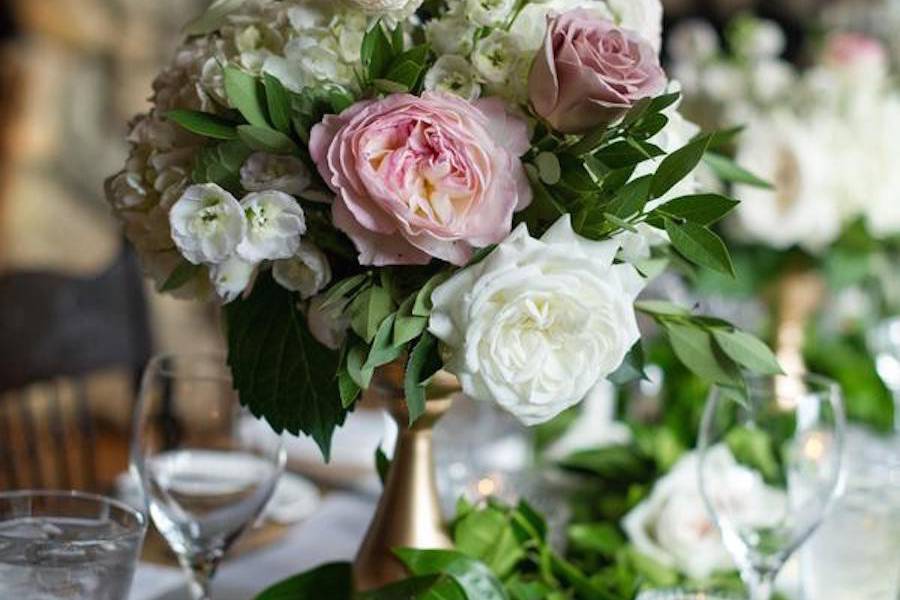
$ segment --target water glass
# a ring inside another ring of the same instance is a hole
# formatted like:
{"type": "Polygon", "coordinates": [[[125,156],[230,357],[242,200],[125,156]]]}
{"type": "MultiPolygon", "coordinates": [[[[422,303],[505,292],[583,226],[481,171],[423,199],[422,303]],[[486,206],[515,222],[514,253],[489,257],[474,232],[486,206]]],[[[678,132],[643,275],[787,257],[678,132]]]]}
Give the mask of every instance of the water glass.
{"type": "Polygon", "coordinates": [[[224,357],[213,355],[163,355],[153,359],[148,366],[142,383],[139,406],[136,412],[132,457],[133,466],[139,474],[154,524],[172,548],[189,577],[191,592],[196,600],[208,599],[211,578],[226,551],[241,534],[258,519],[273,493],[286,461],[282,439],[269,428],[240,426],[251,416],[240,407],[224,357]]]}
{"type": "Polygon", "coordinates": [[[731,387],[714,386],[705,408],[699,438],[699,480],[702,496],[722,535],[725,546],[734,559],[753,600],[770,600],[776,576],[787,560],[820,524],[840,486],[844,428],[844,413],[838,386],[825,378],[813,375],[799,376],[749,377],[747,398],[737,397],[731,387]],[[727,468],[727,462],[720,459],[730,450],[742,468],[738,470],[727,468]]]}
{"type": "Polygon", "coordinates": [[[118,501],[87,493],[47,491],[19,491],[0,494],[0,587],[4,598],[17,598],[31,600],[120,600],[127,598],[147,524],[145,515],[118,501]]]}
{"type": "Polygon", "coordinates": [[[845,489],[818,530],[801,552],[801,570],[805,597],[817,600],[843,600],[849,598],[864,598],[868,600],[897,600],[900,596],[900,444],[900,440],[882,440],[863,430],[856,428],[848,438],[848,445],[845,489]]]}

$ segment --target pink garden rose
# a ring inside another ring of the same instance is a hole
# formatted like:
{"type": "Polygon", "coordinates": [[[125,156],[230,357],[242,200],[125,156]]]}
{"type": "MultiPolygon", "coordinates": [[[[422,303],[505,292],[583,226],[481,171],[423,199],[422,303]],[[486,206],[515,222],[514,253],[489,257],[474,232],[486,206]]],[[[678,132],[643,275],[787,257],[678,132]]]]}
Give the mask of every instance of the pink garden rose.
{"type": "Polygon", "coordinates": [[[826,42],[824,59],[826,63],[837,68],[878,75],[886,74],[888,67],[888,54],[886,49],[880,41],[864,34],[848,32],[831,34],[826,42]]]}
{"type": "Polygon", "coordinates": [[[332,215],[335,226],[346,233],[357,246],[361,265],[426,264],[433,256],[459,266],[468,262],[474,249],[502,241],[511,231],[512,214],[530,204],[531,192],[520,158],[530,146],[525,122],[507,113],[501,100],[486,99],[471,103],[452,95],[428,92],[419,97],[407,94],[393,94],[383,99],[359,102],[338,115],[328,115],[311,131],[310,152],[322,176],[336,194],[332,215]]]}
{"type": "Polygon", "coordinates": [[[582,133],[601,124],[610,123],[620,117],[638,100],[656,95],[663,91],[667,80],[656,51],[650,43],[635,33],[618,27],[610,21],[599,17],[587,10],[578,8],[562,14],[550,16],[544,43],[533,64],[529,79],[529,95],[535,110],[557,130],[564,133],[582,133]]]}

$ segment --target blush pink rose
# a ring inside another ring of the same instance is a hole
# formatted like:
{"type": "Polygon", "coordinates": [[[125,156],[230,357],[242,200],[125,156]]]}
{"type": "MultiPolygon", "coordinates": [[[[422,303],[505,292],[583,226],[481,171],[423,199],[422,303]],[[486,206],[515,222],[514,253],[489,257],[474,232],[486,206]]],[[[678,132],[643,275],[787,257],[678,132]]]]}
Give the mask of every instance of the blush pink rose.
{"type": "Polygon", "coordinates": [[[529,78],[529,95],[535,111],[557,130],[564,133],[581,133],[600,125],[610,123],[621,117],[637,100],[657,95],[664,90],[667,80],[656,51],[650,43],[635,33],[618,27],[610,21],[597,16],[588,10],[578,8],[562,14],[549,16],[544,43],[535,59],[529,78]]]}
{"type": "Polygon", "coordinates": [[[361,265],[427,264],[433,256],[459,266],[468,263],[475,249],[502,241],[510,233],[513,213],[528,206],[532,193],[519,157],[530,148],[525,121],[508,114],[501,100],[486,99],[471,103],[450,94],[427,92],[420,97],[397,93],[378,100],[358,102],[339,115],[328,115],[311,132],[310,151],[321,175],[337,196],[331,210],[335,226],[347,234],[357,247],[361,265]]]}
{"type": "Polygon", "coordinates": [[[827,64],[844,69],[880,74],[886,73],[888,68],[888,54],[886,49],[880,41],[864,34],[848,32],[831,34],[826,41],[824,60],[827,64]]]}

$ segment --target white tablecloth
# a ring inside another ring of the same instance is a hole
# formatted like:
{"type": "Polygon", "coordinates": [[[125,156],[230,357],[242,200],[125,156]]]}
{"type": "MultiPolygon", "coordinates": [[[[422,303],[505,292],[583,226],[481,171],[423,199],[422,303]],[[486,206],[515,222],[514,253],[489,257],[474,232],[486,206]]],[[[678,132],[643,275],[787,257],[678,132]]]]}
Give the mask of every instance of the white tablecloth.
{"type": "MultiPolygon", "coordinates": [[[[223,563],[214,580],[212,595],[217,600],[248,600],[275,582],[323,563],[352,559],[374,511],[374,499],[342,494],[334,494],[327,497],[315,515],[305,522],[292,528],[279,542],[267,548],[223,563]]],[[[129,600],[189,600],[181,570],[142,563],[138,568],[129,600]]]]}

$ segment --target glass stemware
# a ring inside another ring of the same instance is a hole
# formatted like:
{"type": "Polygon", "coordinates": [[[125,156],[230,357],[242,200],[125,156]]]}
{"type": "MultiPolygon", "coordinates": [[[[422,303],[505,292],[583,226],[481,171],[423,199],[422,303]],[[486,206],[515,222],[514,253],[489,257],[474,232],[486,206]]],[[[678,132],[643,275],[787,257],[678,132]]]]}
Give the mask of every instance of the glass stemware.
{"type": "Polygon", "coordinates": [[[882,321],[874,326],[867,335],[867,345],[874,358],[878,375],[892,395],[894,402],[894,431],[900,433],[900,316],[882,321]]]}
{"type": "Polygon", "coordinates": [[[210,598],[210,581],[224,553],[239,535],[258,518],[271,496],[284,467],[286,457],[281,437],[267,428],[253,428],[253,436],[247,435],[248,428],[238,425],[248,417],[239,405],[224,358],[213,355],[164,355],[152,359],[145,373],[135,420],[132,462],[140,476],[153,522],[174,551],[189,577],[192,596],[198,600],[210,598]]]}
{"type": "Polygon", "coordinates": [[[739,568],[753,600],[770,600],[775,578],[787,559],[815,530],[841,486],[841,464],[845,423],[843,407],[838,386],[825,378],[813,375],[796,376],[753,377],[748,380],[748,400],[738,400],[729,388],[714,386],[706,405],[699,438],[699,483],[704,500],[722,534],[724,543],[739,568]]]}

